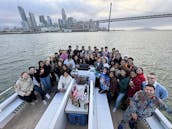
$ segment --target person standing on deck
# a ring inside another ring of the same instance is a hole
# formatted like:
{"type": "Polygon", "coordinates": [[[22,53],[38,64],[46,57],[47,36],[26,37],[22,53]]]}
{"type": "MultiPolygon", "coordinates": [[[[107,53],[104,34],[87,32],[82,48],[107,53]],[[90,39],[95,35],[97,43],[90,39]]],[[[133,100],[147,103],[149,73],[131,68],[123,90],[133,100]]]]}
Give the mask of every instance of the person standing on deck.
{"type": "Polygon", "coordinates": [[[155,73],[149,73],[147,76],[147,81],[143,82],[142,86],[144,86],[142,88],[144,89],[146,85],[146,84],[150,84],[154,85],[155,89],[155,95],[159,98],[163,100],[166,100],[168,97],[168,92],[166,88],[164,86],[157,82],[157,78],[155,73]]]}
{"type": "Polygon", "coordinates": [[[43,85],[46,92],[46,93],[50,93],[52,88],[50,76],[50,66],[45,65],[44,61],[39,61],[39,71],[38,69],[39,73],[41,82],[43,85]]]}
{"type": "Polygon", "coordinates": [[[135,94],[131,100],[131,102],[129,106],[126,111],[125,111],[123,115],[123,119],[120,123],[118,127],[118,129],[125,129],[126,122],[127,124],[128,122],[131,129],[136,129],[136,123],[138,120],[142,120],[152,115],[152,114],[157,107],[163,110],[165,110],[169,113],[172,114],[172,110],[167,107],[162,101],[162,100],[155,96],[155,89],[154,85],[150,84],[147,84],[144,90],[145,91],[139,91],[135,94]]]}
{"type": "Polygon", "coordinates": [[[46,96],[49,100],[50,98],[49,94],[46,94],[46,93],[42,88],[40,81],[39,75],[36,71],[35,73],[35,67],[34,66],[30,66],[29,69],[29,74],[33,82],[34,86],[34,90],[40,94],[42,99],[43,104],[47,105],[47,103],[45,99],[46,96]]]}
{"type": "Polygon", "coordinates": [[[128,70],[124,69],[121,69],[120,71],[120,75],[118,81],[117,79],[119,87],[119,92],[116,100],[115,103],[113,110],[113,112],[117,112],[116,111],[123,99],[127,93],[129,83],[130,79],[128,75],[128,70]]]}

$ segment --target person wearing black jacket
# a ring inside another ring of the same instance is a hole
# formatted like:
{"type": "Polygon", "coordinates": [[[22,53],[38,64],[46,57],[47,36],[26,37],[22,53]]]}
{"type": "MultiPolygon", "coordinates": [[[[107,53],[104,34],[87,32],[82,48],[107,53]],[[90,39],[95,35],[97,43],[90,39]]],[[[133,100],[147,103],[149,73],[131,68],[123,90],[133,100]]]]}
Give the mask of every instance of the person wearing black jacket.
{"type": "Polygon", "coordinates": [[[47,102],[45,100],[45,96],[48,96],[47,98],[49,98],[48,94],[46,95],[46,92],[42,89],[39,76],[38,72],[35,71],[35,67],[34,66],[30,66],[32,67],[29,67],[29,74],[33,82],[34,86],[34,90],[40,94],[43,102],[46,106],[47,102]]]}
{"type": "Polygon", "coordinates": [[[39,68],[38,72],[40,77],[40,80],[44,87],[46,93],[50,93],[52,88],[52,86],[50,76],[50,71],[51,67],[48,65],[44,65],[46,64],[42,61],[39,61],[39,68]]]}

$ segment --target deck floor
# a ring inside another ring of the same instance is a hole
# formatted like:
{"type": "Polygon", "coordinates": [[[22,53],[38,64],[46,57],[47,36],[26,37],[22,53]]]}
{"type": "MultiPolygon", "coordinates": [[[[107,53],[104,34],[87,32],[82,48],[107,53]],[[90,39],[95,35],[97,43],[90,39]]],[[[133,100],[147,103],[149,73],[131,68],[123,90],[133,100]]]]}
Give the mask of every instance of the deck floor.
{"type": "MultiPolygon", "coordinates": [[[[26,103],[23,108],[23,109],[17,112],[15,116],[3,129],[34,129],[39,120],[46,109],[48,105],[44,105],[40,99],[39,97],[39,102],[34,105],[33,105],[26,103]]],[[[119,109],[115,113],[111,112],[114,128],[115,129],[117,129],[117,127],[120,122],[122,118],[123,111],[119,109]]],[[[71,125],[68,121],[67,124],[66,129],[87,129],[88,127],[89,126],[71,125]]],[[[138,126],[139,129],[149,129],[143,123],[139,123],[138,126]]],[[[112,103],[110,107],[111,111],[112,111],[113,105],[112,103]]],[[[49,105],[50,101],[50,99],[48,102],[49,105]]],[[[129,129],[128,126],[127,129],[129,129]]]]}

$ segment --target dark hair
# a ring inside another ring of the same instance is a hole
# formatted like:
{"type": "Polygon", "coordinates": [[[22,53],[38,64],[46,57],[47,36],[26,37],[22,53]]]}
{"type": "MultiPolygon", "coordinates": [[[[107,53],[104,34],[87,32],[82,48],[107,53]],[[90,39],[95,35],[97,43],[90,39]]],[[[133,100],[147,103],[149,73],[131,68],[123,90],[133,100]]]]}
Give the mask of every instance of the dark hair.
{"type": "Polygon", "coordinates": [[[135,60],[131,57],[127,58],[130,59],[133,61],[135,60]]]}
{"type": "Polygon", "coordinates": [[[39,67],[41,63],[43,63],[45,62],[41,60],[39,62],[38,61],[39,67]]]}
{"type": "Polygon", "coordinates": [[[156,76],[157,75],[153,72],[152,72],[148,74],[152,75],[156,76]]]}
{"type": "Polygon", "coordinates": [[[139,68],[143,71],[141,72],[144,72],[142,67],[137,67],[138,70],[139,68]]]}
{"type": "Polygon", "coordinates": [[[35,70],[35,66],[31,66],[27,69],[31,70],[30,69],[34,68],[35,70]]]}
{"type": "Polygon", "coordinates": [[[25,71],[21,73],[21,75],[22,77],[24,73],[28,73],[25,71]]]}
{"type": "Polygon", "coordinates": [[[152,87],[155,91],[155,89],[154,85],[150,84],[148,84],[144,87],[152,87]]]}
{"type": "Polygon", "coordinates": [[[70,72],[67,68],[67,70],[63,70],[63,76],[65,72],[69,74],[70,74],[70,72]]]}

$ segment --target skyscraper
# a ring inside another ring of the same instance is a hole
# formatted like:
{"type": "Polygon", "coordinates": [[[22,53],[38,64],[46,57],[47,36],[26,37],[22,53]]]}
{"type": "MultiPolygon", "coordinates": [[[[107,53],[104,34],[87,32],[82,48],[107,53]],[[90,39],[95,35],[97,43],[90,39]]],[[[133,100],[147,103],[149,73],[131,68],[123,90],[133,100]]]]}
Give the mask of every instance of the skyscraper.
{"type": "Polygon", "coordinates": [[[18,8],[20,15],[22,19],[22,20],[27,22],[27,18],[24,10],[22,7],[18,6],[18,8]]]}
{"type": "Polygon", "coordinates": [[[49,26],[52,26],[52,21],[50,16],[47,16],[47,22],[49,26]]]}
{"type": "Polygon", "coordinates": [[[21,23],[23,27],[23,28],[28,29],[29,29],[29,27],[26,15],[24,9],[22,7],[18,6],[18,9],[22,20],[21,23]]]}
{"type": "Polygon", "coordinates": [[[43,26],[47,26],[47,21],[46,21],[44,16],[42,15],[40,15],[39,18],[40,24],[41,22],[43,26]]]}
{"type": "Polygon", "coordinates": [[[63,24],[66,24],[67,18],[66,14],[64,9],[62,7],[62,20],[63,24]]]}
{"type": "Polygon", "coordinates": [[[31,28],[35,30],[37,29],[37,24],[33,13],[29,12],[30,20],[31,24],[31,28]]]}

